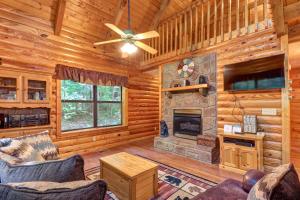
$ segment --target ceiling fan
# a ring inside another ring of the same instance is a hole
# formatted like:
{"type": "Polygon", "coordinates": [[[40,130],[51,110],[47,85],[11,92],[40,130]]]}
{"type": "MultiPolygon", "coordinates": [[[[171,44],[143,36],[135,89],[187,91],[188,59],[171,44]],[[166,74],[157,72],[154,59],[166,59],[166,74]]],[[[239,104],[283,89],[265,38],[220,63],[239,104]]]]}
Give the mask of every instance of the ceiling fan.
{"type": "Polygon", "coordinates": [[[131,54],[137,51],[137,47],[138,47],[150,53],[151,54],[156,54],[157,50],[149,46],[142,42],[139,41],[141,40],[148,39],[152,38],[159,37],[159,34],[155,31],[151,31],[139,34],[136,34],[132,31],[131,26],[130,4],[130,0],[128,0],[128,29],[123,31],[119,28],[113,24],[107,23],[105,23],[106,26],[121,36],[121,38],[107,41],[99,42],[94,43],[94,46],[102,45],[107,44],[121,42],[125,42],[125,43],[121,48],[122,53],[131,54]]]}

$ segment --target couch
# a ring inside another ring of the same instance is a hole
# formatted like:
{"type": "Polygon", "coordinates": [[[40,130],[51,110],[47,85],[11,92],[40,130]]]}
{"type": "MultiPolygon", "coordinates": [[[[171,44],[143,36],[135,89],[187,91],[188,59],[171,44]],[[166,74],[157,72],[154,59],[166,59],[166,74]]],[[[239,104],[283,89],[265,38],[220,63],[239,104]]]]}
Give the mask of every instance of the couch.
{"type": "Polygon", "coordinates": [[[48,200],[61,200],[70,199],[93,200],[100,200],[104,199],[107,190],[107,186],[105,182],[101,180],[93,181],[89,181],[85,180],[84,167],[84,159],[79,155],[75,155],[68,158],[62,159],[59,158],[57,149],[46,131],[39,134],[26,136],[15,138],[0,139],[0,200],[16,200],[14,199],[31,200],[39,199],[48,200]]]}
{"type": "Polygon", "coordinates": [[[293,165],[291,164],[287,164],[276,168],[272,173],[266,174],[260,171],[254,170],[248,170],[243,177],[243,181],[239,181],[232,179],[228,179],[214,187],[205,191],[192,199],[195,200],[300,200],[300,185],[298,176],[293,165]]]}

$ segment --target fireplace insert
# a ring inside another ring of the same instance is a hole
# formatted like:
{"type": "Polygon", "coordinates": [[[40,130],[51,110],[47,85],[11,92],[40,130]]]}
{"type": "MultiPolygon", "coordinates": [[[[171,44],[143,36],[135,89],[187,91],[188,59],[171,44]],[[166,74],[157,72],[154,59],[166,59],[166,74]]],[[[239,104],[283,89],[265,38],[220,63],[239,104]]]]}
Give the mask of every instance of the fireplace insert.
{"type": "Polygon", "coordinates": [[[202,133],[202,125],[201,110],[174,110],[173,127],[173,135],[179,137],[183,138],[196,140],[197,139],[197,135],[201,135],[202,133]]]}

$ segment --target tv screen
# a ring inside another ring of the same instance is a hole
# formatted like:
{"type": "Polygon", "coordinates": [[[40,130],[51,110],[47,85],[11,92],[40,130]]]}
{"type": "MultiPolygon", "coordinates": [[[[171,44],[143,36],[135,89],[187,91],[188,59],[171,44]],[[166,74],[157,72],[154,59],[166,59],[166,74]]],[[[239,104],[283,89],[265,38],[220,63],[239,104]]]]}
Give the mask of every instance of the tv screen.
{"type": "Polygon", "coordinates": [[[284,64],[284,55],[283,54],[264,58],[258,59],[250,61],[228,65],[224,66],[224,91],[232,91],[255,90],[263,90],[283,88],[285,87],[284,64]]]}

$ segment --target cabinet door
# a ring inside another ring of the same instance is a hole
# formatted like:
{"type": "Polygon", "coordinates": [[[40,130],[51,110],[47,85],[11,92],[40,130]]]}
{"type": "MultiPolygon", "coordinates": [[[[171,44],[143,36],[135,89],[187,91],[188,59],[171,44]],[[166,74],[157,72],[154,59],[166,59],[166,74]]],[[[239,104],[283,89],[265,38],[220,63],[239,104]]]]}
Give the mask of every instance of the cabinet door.
{"type": "Polygon", "coordinates": [[[239,162],[238,155],[238,149],[233,145],[228,145],[224,144],[223,157],[223,161],[222,161],[225,166],[234,167],[232,168],[237,168],[239,164],[237,163],[239,162]]]}
{"type": "Polygon", "coordinates": [[[24,102],[29,103],[38,103],[36,104],[43,103],[48,103],[50,99],[50,83],[51,79],[48,77],[36,77],[32,76],[32,77],[25,76],[24,79],[24,102]]]}
{"type": "Polygon", "coordinates": [[[12,73],[14,72],[9,72],[5,71],[4,73],[0,72],[0,102],[6,102],[4,103],[15,102],[20,102],[21,97],[20,96],[20,81],[21,79],[19,75],[12,73]]]}
{"type": "Polygon", "coordinates": [[[239,168],[246,171],[252,169],[257,169],[257,151],[255,149],[245,148],[240,148],[239,151],[239,168]]]}

